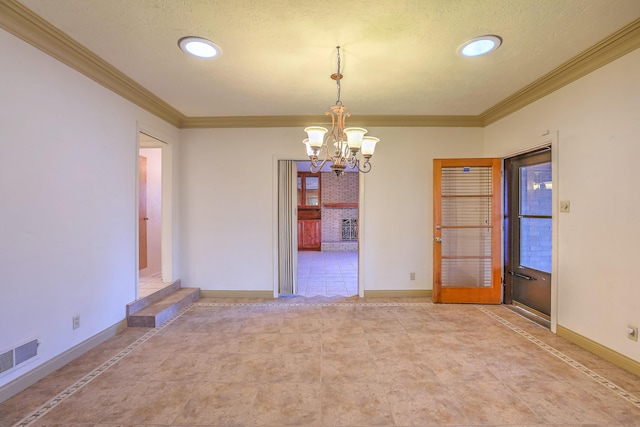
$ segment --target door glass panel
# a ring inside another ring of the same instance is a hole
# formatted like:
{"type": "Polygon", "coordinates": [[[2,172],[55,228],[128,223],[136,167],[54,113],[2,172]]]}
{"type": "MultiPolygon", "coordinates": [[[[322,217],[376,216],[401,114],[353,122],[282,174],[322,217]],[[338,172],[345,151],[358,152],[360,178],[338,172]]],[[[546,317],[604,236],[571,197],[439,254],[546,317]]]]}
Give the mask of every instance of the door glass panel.
{"type": "Polygon", "coordinates": [[[480,287],[489,288],[492,286],[491,267],[491,259],[454,259],[442,258],[442,287],[480,287]]]}
{"type": "Polygon", "coordinates": [[[551,228],[552,202],[551,162],[547,162],[528,166],[519,166],[520,190],[519,216],[520,222],[519,232],[520,244],[519,265],[541,271],[551,273],[551,252],[552,232],[551,228]]]}
{"type": "Polygon", "coordinates": [[[319,206],[319,177],[315,176],[306,176],[305,179],[305,199],[306,197],[305,204],[307,206],[319,206]]]}
{"type": "Polygon", "coordinates": [[[300,176],[298,176],[297,179],[297,205],[300,206],[301,206],[302,198],[302,180],[300,176]]]}
{"type": "Polygon", "coordinates": [[[551,218],[521,218],[520,223],[520,265],[549,273],[551,273],[552,251],[552,241],[551,237],[552,229],[552,222],[551,218]]]}
{"type": "Polygon", "coordinates": [[[442,231],[442,257],[460,257],[465,258],[470,257],[491,258],[491,230],[487,228],[444,228],[442,231]]]}
{"type": "Polygon", "coordinates": [[[552,216],[552,203],[551,162],[527,166],[520,167],[520,215],[533,215],[552,216]]]}
{"type": "Polygon", "coordinates": [[[443,196],[441,205],[443,221],[442,225],[451,226],[490,226],[491,217],[492,201],[491,196],[461,197],[449,197],[443,196]]]}
{"type": "Polygon", "coordinates": [[[492,287],[491,261],[492,237],[491,233],[492,203],[492,168],[484,166],[478,167],[442,167],[441,202],[442,240],[441,245],[442,287],[492,287]]]}

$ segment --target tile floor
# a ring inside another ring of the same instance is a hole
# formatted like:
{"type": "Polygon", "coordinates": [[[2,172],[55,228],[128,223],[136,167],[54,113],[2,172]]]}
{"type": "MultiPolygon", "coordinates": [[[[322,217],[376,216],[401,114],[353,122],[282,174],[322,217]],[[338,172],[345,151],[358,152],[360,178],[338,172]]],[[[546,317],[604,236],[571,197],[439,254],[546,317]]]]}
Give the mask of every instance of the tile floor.
{"type": "Polygon", "coordinates": [[[275,300],[201,299],[156,329],[130,328],[0,405],[0,425],[21,427],[210,426],[569,426],[640,426],[640,378],[620,369],[501,306],[437,305],[425,298],[385,299],[294,297],[275,300]]]}
{"type": "Polygon", "coordinates": [[[358,252],[336,252],[314,251],[298,251],[298,295],[310,297],[317,296],[352,296],[358,294],[358,252]]]}
{"type": "Polygon", "coordinates": [[[171,285],[171,282],[163,282],[162,280],[161,273],[156,273],[158,274],[148,276],[140,277],[139,280],[139,298],[143,298],[149,295],[170,285],[171,285]]]}

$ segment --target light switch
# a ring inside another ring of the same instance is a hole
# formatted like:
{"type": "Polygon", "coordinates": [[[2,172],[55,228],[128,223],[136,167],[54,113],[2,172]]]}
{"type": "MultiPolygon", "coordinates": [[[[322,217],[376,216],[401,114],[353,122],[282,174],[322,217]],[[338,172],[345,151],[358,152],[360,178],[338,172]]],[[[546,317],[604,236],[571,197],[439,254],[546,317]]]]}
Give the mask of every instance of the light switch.
{"type": "Polygon", "coordinates": [[[566,200],[564,201],[560,201],[559,204],[559,208],[560,212],[570,213],[570,201],[566,201],[566,200]]]}

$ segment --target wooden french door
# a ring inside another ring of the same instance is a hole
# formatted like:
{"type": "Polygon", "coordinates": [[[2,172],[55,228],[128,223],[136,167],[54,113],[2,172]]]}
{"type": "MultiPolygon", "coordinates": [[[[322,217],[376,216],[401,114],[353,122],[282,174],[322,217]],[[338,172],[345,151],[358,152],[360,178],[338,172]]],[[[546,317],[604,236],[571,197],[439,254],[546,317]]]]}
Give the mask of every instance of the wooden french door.
{"type": "Polygon", "coordinates": [[[139,271],[148,267],[147,245],[147,220],[148,222],[147,213],[147,157],[143,156],[139,156],[139,192],[138,196],[139,210],[139,271]]]}
{"type": "Polygon", "coordinates": [[[433,301],[437,303],[466,303],[497,304],[501,303],[502,294],[500,253],[501,249],[501,159],[487,158],[473,159],[434,159],[434,209],[433,242],[434,266],[433,301]]]}

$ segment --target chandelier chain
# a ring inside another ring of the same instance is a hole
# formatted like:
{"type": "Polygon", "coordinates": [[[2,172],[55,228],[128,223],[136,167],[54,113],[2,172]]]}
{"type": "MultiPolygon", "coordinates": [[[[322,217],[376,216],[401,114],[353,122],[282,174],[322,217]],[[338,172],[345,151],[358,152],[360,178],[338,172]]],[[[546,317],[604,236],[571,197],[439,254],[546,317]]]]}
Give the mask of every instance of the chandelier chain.
{"type": "Polygon", "coordinates": [[[340,46],[337,46],[337,72],[336,76],[337,92],[337,98],[336,105],[342,105],[342,103],[340,99],[341,95],[341,63],[340,46]]]}

